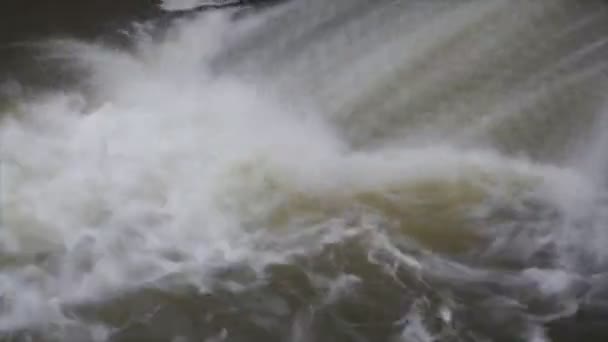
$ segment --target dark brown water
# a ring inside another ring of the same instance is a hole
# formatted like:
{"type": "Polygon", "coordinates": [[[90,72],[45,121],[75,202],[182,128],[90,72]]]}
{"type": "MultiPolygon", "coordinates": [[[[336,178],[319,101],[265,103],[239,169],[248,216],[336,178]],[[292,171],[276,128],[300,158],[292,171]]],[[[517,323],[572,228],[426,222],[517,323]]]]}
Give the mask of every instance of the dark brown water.
{"type": "Polygon", "coordinates": [[[56,72],[41,55],[41,51],[32,45],[51,38],[61,38],[70,37],[93,41],[97,40],[104,41],[123,42],[127,40],[124,31],[129,30],[133,21],[144,21],[161,15],[154,0],[115,1],[79,0],[49,1],[30,1],[8,0],[3,2],[0,14],[0,78],[13,80],[29,86],[44,84],[48,86],[61,79],[62,75],[56,72]]]}

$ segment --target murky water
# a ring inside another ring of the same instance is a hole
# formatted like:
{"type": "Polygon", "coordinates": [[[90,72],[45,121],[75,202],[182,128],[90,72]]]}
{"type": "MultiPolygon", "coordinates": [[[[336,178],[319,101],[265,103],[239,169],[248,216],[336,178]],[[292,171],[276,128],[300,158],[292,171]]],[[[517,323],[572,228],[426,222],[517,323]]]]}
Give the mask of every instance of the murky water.
{"type": "Polygon", "coordinates": [[[1,202],[0,259],[0,341],[294,341],[498,341],[605,341],[608,336],[608,271],[606,198],[606,54],[608,50],[608,5],[601,1],[517,0],[420,1],[295,0],[262,8],[254,3],[222,9],[188,11],[204,2],[175,0],[158,3],[89,6],[64,3],[47,16],[38,8],[14,7],[14,13],[33,13],[11,23],[14,34],[3,36],[0,117],[1,202]]]}

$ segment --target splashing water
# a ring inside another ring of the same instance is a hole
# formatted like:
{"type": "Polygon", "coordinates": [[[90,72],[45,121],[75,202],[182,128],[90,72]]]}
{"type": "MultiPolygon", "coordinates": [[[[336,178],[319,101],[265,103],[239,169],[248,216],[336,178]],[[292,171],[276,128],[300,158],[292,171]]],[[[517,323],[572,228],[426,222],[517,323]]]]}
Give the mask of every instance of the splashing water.
{"type": "Polygon", "coordinates": [[[2,161],[2,228],[0,235],[0,341],[570,341],[568,331],[598,342],[607,336],[595,325],[608,311],[601,306],[606,297],[605,171],[606,117],[604,96],[607,8],[600,2],[582,5],[560,0],[426,1],[324,1],[301,0],[235,20],[233,9],[199,14],[175,20],[165,32],[150,34],[145,28],[132,36],[133,47],[121,48],[63,40],[45,43],[47,62],[77,77],[77,84],[23,98],[14,95],[0,116],[0,157],[2,161]]]}

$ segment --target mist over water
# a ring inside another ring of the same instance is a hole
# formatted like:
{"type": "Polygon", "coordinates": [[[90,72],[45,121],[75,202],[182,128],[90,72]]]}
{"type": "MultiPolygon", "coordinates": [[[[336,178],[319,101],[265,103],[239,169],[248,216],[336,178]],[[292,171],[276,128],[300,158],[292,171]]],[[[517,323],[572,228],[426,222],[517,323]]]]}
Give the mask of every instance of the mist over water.
{"type": "Polygon", "coordinates": [[[605,58],[608,48],[608,5],[600,1],[524,0],[417,1],[295,0],[257,11],[235,7],[212,11],[180,12],[201,2],[164,1],[160,8],[180,14],[135,24],[124,33],[130,43],[121,45],[62,38],[33,42],[39,61],[68,81],[23,93],[28,85],[17,77],[2,83],[0,110],[1,209],[0,252],[0,341],[296,341],[530,341],[605,341],[608,292],[606,145],[608,141],[605,58]]]}

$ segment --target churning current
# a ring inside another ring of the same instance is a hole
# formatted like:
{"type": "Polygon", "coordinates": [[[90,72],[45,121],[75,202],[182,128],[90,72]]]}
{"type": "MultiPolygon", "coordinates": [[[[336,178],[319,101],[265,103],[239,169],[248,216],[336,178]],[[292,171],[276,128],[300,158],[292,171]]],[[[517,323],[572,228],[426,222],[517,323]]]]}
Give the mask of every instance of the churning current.
{"type": "Polygon", "coordinates": [[[10,47],[36,56],[22,67],[46,80],[34,88],[17,72],[0,82],[0,342],[559,342],[608,340],[608,62],[608,3],[597,0],[293,0],[274,4],[167,0],[158,5],[158,15],[117,28],[122,39],[77,39],[64,35],[25,41],[10,47]]]}

